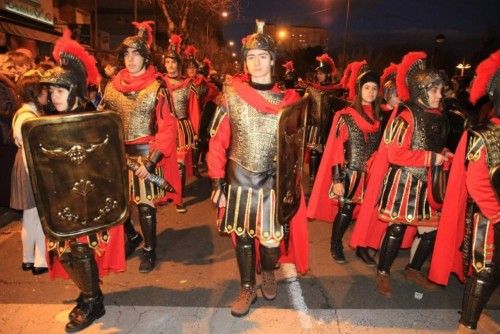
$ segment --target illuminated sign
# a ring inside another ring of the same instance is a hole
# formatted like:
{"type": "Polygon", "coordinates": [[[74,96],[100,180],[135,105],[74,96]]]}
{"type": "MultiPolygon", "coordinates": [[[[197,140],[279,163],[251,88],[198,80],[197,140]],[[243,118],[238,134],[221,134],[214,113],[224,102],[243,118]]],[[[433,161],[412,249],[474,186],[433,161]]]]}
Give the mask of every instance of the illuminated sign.
{"type": "Polygon", "coordinates": [[[52,0],[5,0],[0,2],[1,6],[4,10],[18,14],[32,19],[38,21],[48,24],[53,25],[53,7],[52,0]]]}

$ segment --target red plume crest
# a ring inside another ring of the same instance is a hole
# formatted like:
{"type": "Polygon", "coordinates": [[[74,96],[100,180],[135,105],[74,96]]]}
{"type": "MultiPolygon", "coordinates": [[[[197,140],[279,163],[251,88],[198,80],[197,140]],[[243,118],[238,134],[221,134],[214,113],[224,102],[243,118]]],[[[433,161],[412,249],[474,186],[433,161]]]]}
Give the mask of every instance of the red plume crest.
{"type": "Polygon", "coordinates": [[[345,89],[347,89],[347,85],[351,72],[351,67],[353,63],[354,62],[352,62],[348,64],[344,70],[343,75],[340,81],[341,87],[345,89]]]}
{"type": "Polygon", "coordinates": [[[398,65],[394,63],[391,62],[389,66],[384,69],[380,80],[380,87],[383,87],[386,81],[388,80],[389,76],[393,75],[397,73],[398,65]]]}
{"type": "Polygon", "coordinates": [[[500,70],[500,50],[498,50],[490,55],[490,56],[479,64],[476,69],[476,76],[474,80],[470,91],[470,95],[469,99],[472,104],[476,104],[479,99],[483,96],[487,94],[488,86],[496,73],[496,72],[500,70]]]}
{"type": "Polygon", "coordinates": [[[294,71],[294,65],[292,60],[290,60],[286,62],[282,65],[286,70],[287,71],[294,71]]]}
{"type": "Polygon", "coordinates": [[[55,62],[61,63],[62,57],[64,57],[63,53],[64,54],[69,54],[78,59],[84,67],[87,75],[87,84],[93,85],[97,85],[101,78],[98,70],[96,65],[96,61],[94,57],[87,52],[79,43],[71,38],[71,32],[68,28],[63,32],[63,36],[56,41],[53,52],[53,58],[57,61],[55,62]]]}
{"type": "Polygon", "coordinates": [[[367,64],[366,60],[361,61],[353,62],[350,69],[351,69],[351,73],[349,77],[348,83],[348,87],[347,87],[349,91],[348,95],[348,99],[353,100],[355,100],[354,99],[356,95],[356,82],[361,70],[363,66],[363,65],[367,65],[367,64]]]}
{"type": "Polygon", "coordinates": [[[402,101],[408,101],[410,98],[410,94],[408,82],[407,83],[409,73],[417,62],[422,61],[427,58],[427,53],[419,51],[417,52],[410,52],[405,55],[402,60],[398,68],[396,76],[396,88],[398,92],[398,95],[402,101]]]}
{"type": "Polygon", "coordinates": [[[182,40],[181,36],[180,36],[176,34],[172,34],[169,39],[169,42],[171,46],[175,46],[175,50],[178,52],[180,51],[180,47],[182,40]]]}
{"type": "Polygon", "coordinates": [[[151,46],[153,42],[153,30],[151,26],[154,24],[154,21],[149,21],[137,22],[135,21],[131,23],[138,29],[138,36],[143,37],[144,37],[144,33],[147,33],[147,38],[146,40],[149,47],[151,47],[151,46]]]}
{"type": "Polygon", "coordinates": [[[211,71],[213,67],[212,68],[212,63],[209,58],[204,58],[203,61],[204,66],[206,66],[209,72],[211,71]]]}
{"type": "Polygon", "coordinates": [[[194,58],[196,54],[198,51],[195,47],[194,45],[189,45],[185,48],[184,53],[185,57],[188,58],[194,58]]]}
{"type": "Polygon", "coordinates": [[[335,76],[336,72],[337,72],[334,61],[333,60],[327,53],[325,53],[320,56],[318,56],[317,55],[316,60],[322,63],[326,63],[330,65],[331,69],[331,75],[334,76],[335,76]]]}

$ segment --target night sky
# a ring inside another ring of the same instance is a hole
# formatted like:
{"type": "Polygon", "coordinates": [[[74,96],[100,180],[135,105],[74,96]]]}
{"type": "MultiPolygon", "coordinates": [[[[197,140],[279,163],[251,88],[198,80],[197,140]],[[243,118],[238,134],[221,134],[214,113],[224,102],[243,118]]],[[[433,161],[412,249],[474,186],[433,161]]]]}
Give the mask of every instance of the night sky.
{"type": "MultiPolygon", "coordinates": [[[[471,52],[460,41],[466,38],[479,39],[486,34],[487,29],[496,30],[496,36],[500,30],[500,0],[351,0],[351,7],[349,31],[349,42],[368,43],[399,43],[403,41],[413,43],[418,47],[434,43],[434,36],[441,33],[446,36],[449,47],[457,52],[463,47],[463,53],[471,52]]],[[[328,30],[330,42],[330,49],[339,49],[343,41],[347,0],[289,0],[285,1],[269,0],[241,0],[242,9],[239,18],[231,18],[224,31],[226,40],[233,39],[239,43],[243,36],[252,32],[255,28],[255,18],[263,19],[268,22],[277,24],[310,25],[323,27],[328,30]]]]}

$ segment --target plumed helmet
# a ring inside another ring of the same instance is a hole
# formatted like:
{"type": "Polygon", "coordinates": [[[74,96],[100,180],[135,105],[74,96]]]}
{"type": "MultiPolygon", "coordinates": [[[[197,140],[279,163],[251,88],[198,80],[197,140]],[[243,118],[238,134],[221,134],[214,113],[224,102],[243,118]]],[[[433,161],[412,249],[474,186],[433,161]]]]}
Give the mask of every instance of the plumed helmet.
{"type": "Polygon", "coordinates": [[[370,82],[375,82],[378,86],[380,78],[377,73],[369,69],[367,62],[364,60],[351,63],[350,69],[350,73],[347,87],[349,91],[348,98],[349,100],[353,100],[360,92],[361,88],[365,83],[370,82]]]}
{"type": "Polygon", "coordinates": [[[151,25],[154,24],[154,21],[145,21],[141,22],[131,22],[138,29],[137,35],[127,37],[123,41],[119,47],[118,52],[118,57],[120,62],[123,63],[124,61],[124,55],[128,48],[132,48],[138,51],[141,56],[145,59],[145,63],[149,63],[152,58],[151,51],[151,47],[153,40],[153,31],[151,25]]]}
{"type": "Polygon", "coordinates": [[[416,102],[419,98],[427,107],[429,103],[428,98],[428,90],[432,87],[443,83],[442,78],[435,72],[427,69],[425,61],[428,55],[424,52],[410,52],[403,57],[403,58],[396,74],[396,83],[399,96],[402,101],[411,101],[416,102]]]}
{"type": "Polygon", "coordinates": [[[63,87],[69,90],[68,107],[73,105],[76,97],[85,98],[87,94],[87,86],[91,84],[97,85],[100,81],[100,77],[95,58],[88,53],[79,43],[71,39],[71,30],[66,30],[61,38],[56,41],[53,52],[53,57],[59,65],[45,72],[41,81],[43,83],[63,87]]]}
{"type": "Polygon", "coordinates": [[[241,54],[243,61],[245,61],[247,54],[249,50],[258,49],[264,50],[269,52],[271,56],[271,60],[276,59],[276,45],[273,39],[268,35],[263,33],[265,23],[264,21],[256,20],[257,28],[257,32],[253,34],[249,35],[242,39],[242,43],[241,54]]]}
{"type": "Polygon", "coordinates": [[[500,87],[500,50],[498,50],[493,53],[486,59],[479,64],[476,69],[476,75],[471,87],[470,94],[470,103],[476,104],[479,99],[487,94],[491,100],[500,87]]]}
{"type": "Polygon", "coordinates": [[[335,64],[332,58],[326,53],[325,53],[320,56],[316,57],[316,59],[319,63],[318,67],[315,68],[315,71],[320,71],[329,76],[330,80],[331,81],[332,81],[334,76],[336,75],[337,71],[335,64]]]}
{"type": "Polygon", "coordinates": [[[208,77],[212,69],[213,68],[212,63],[209,58],[204,58],[202,63],[198,68],[197,73],[204,75],[206,77],[208,77]]]}
{"type": "Polygon", "coordinates": [[[184,52],[184,56],[186,61],[186,67],[189,68],[194,68],[198,69],[201,65],[196,59],[196,55],[198,51],[194,45],[189,45],[185,48],[184,52]]]}
{"type": "Polygon", "coordinates": [[[396,77],[398,65],[391,62],[389,66],[385,68],[380,79],[380,93],[385,100],[385,101],[389,101],[389,100],[393,94],[397,95],[396,82],[396,77]]]}
{"type": "Polygon", "coordinates": [[[174,34],[172,34],[169,39],[169,44],[166,52],[164,56],[165,58],[169,58],[174,59],[180,64],[182,59],[180,53],[181,46],[182,40],[181,36],[174,34]]]}

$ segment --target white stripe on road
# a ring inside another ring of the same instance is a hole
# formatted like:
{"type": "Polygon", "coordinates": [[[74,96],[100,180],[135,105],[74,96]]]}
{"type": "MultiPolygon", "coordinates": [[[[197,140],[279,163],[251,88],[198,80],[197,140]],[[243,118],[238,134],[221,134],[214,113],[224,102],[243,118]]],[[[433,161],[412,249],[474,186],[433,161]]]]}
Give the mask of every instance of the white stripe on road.
{"type": "Polygon", "coordinates": [[[305,302],[300,284],[300,283],[297,277],[297,273],[295,265],[290,263],[286,263],[280,265],[281,273],[287,282],[288,293],[289,299],[290,297],[292,307],[298,312],[299,317],[302,328],[307,329],[312,328],[312,323],[310,317],[308,313],[308,308],[305,302]]]}

